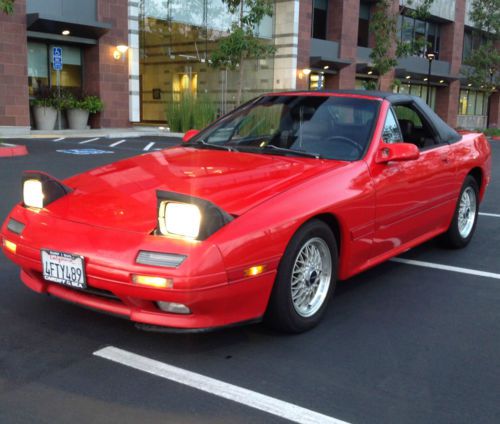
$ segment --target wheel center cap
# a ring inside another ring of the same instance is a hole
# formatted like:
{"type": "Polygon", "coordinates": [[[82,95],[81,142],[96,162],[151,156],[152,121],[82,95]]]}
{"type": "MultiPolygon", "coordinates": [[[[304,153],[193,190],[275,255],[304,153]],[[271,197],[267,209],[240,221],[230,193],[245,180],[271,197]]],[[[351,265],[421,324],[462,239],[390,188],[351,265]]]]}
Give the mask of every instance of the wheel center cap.
{"type": "Polygon", "coordinates": [[[307,287],[311,287],[315,283],[317,279],[319,274],[317,270],[313,269],[308,269],[308,271],[306,272],[304,277],[305,283],[307,287]]]}

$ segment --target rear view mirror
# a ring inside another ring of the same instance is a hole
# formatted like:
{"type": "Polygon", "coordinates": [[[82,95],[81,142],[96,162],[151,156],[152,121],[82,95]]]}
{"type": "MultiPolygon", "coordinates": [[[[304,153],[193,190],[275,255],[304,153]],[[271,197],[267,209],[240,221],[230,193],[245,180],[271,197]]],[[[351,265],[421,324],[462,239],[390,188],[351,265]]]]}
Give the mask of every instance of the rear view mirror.
{"type": "Polygon", "coordinates": [[[199,133],[199,130],[195,129],[189,129],[184,135],[182,139],[183,142],[187,142],[192,138],[199,133]]]}
{"type": "Polygon", "coordinates": [[[419,158],[420,153],[416,145],[409,143],[398,143],[390,144],[382,143],[376,155],[375,159],[376,163],[386,163],[392,161],[404,161],[415,160],[419,158]]]}

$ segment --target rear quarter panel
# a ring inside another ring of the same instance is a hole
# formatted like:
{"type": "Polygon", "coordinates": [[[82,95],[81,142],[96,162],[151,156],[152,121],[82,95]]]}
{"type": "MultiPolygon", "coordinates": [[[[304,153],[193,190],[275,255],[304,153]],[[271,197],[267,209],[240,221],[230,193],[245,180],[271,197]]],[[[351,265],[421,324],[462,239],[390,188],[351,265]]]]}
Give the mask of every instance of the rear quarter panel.
{"type": "Polygon", "coordinates": [[[462,139],[455,143],[451,144],[450,155],[456,167],[457,183],[455,188],[457,199],[462,185],[467,175],[474,170],[480,170],[481,174],[480,195],[480,201],[484,197],[486,189],[491,179],[491,147],[486,137],[480,133],[461,133],[462,139]]]}

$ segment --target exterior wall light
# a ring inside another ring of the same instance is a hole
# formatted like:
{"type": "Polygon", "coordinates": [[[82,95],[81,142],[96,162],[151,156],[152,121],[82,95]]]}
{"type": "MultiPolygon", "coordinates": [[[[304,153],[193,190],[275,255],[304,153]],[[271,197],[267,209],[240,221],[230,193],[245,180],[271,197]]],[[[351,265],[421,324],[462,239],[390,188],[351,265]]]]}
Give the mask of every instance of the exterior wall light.
{"type": "Polygon", "coordinates": [[[129,47],[126,45],[117,45],[115,50],[113,52],[113,56],[115,60],[117,60],[121,59],[124,61],[126,57],[126,52],[127,52],[129,47]]]}

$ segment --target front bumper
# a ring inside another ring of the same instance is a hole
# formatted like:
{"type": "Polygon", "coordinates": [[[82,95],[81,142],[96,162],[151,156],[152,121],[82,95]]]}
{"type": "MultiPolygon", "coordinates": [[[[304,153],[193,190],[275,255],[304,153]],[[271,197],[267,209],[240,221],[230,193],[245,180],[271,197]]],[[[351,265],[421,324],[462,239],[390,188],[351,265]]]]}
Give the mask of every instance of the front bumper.
{"type": "MultiPolygon", "coordinates": [[[[39,217],[35,220],[27,220],[26,211],[18,206],[10,216],[27,225],[21,236],[8,230],[6,223],[2,229],[2,237],[16,244],[17,248],[15,253],[3,248],[5,255],[21,267],[21,278],[25,285],[36,292],[43,293],[89,308],[128,319],[140,324],[148,330],[157,326],[173,329],[198,331],[261,319],[265,311],[275,277],[275,267],[270,267],[268,271],[258,276],[235,279],[224,268],[218,249],[212,246],[181,249],[178,244],[165,247],[173,253],[188,254],[191,260],[196,260],[199,266],[192,262],[183,264],[180,270],[136,264],[135,259],[139,250],[154,250],[150,243],[155,244],[157,249],[161,247],[157,238],[134,233],[129,233],[60,220],[49,216],[39,217]],[[43,247],[84,256],[88,290],[80,290],[43,280],[40,251],[43,247]],[[134,284],[131,279],[132,274],[156,275],[174,279],[173,289],[152,288],[134,284]],[[159,301],[180,303],[189,307],[191,314],[179,314],[164,312],[156,305],[159,301]],[[46,228],[58,228],[57,232],[48,232],[46,228]],[[109,248],[111,240],[115,250],[109,248]]],[[[169,240],[163,240],[163,248],[169,244],[169,240]]]]}

